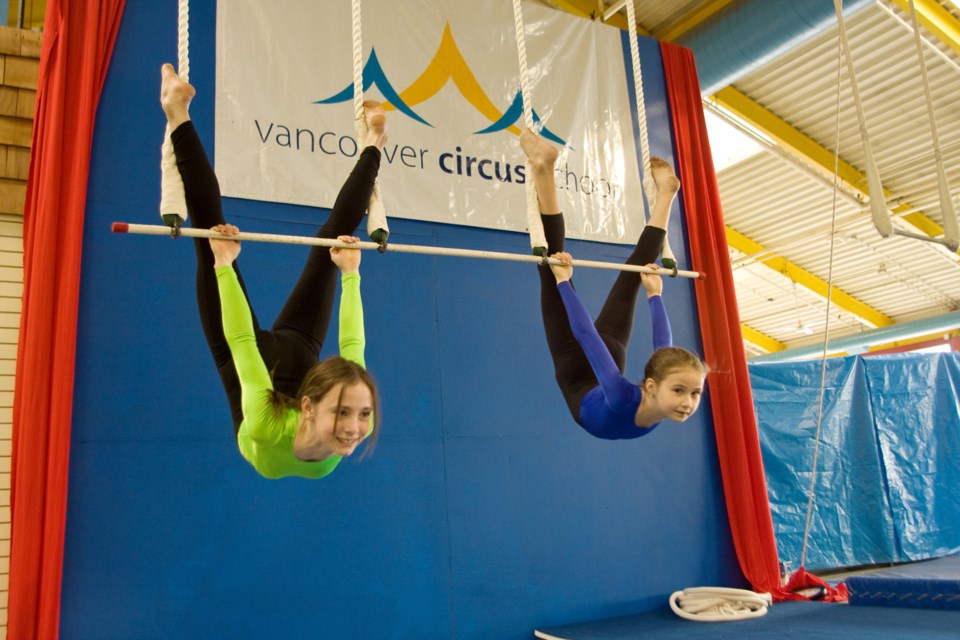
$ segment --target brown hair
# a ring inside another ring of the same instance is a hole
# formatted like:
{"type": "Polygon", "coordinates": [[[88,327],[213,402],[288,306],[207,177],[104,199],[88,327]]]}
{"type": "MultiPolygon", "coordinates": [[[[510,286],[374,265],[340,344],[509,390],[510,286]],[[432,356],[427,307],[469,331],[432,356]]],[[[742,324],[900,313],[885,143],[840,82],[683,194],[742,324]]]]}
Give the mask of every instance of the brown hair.
{"type": "Polygon", "coordinates": [[[341,385],[338,400],[338,411],[342,401],[344,389],[357,383],[364,383],[371,392],[373,403],[373,425],[361,458],[372,451],[378,438],[380,429],[380,401],[376,383],[370,373],[359,364],[338,356],[332,356],[315,364],[308,370],[301,383],[296,399],[275,392],[273,397],[274,407],[278,410],[285,408],[292,408],[300,412],[300,398],[308,397],[312,403],[316,403],[338,385],[341,385]]]}
{"type": "Polygon", "coordinates": [[[644,372],[644,380],[652,379],[656,382],[660,382],[670,374],[680,370],[693,370],[698,371],[705,376],[709,373],[709,368],[696,354],[681,347],[671,347],[662,348],[655,351],[646,364],[644,372]]]}

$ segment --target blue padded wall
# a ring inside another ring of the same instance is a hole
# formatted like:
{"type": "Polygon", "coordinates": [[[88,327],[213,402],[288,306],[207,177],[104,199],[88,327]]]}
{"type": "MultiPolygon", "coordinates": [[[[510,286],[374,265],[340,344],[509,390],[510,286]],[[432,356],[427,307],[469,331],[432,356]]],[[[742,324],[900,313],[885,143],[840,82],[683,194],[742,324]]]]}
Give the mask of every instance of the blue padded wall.
{"type": "MultiPolygon", "coordinates": [[[[86,220],[61,624],[62,638],[339,638],[527,639],[535,627],[662,608],[670,591],[690,585],[742,583],[728,530],[708,405],[682,427],[668,423],[646,438],[625,442],[600,441],[585,434],[570,418],[555,383],[539,315],[538,279],[532,265],[406,255],[365,254],[362,265],[368,366],[381,384],[384,434],[372,458],[347,460],[328,479],[267,481],[256,475],[236,450],[225,399],[201,334],[193,289],[194,253],[188,240],[110,234],[111,221],[158,223],[159,147],[165,123],[158,102],[160,64],[175,59],[176,2],[128,2],[98,114],[86,220]]],[[[259,319],[271,323],[305,258],[304,248],[247,243],[239,260],[259,319]]],[[[209,153],[213,148],[215,2],[191,6],[191,80],[200,91],[191,111],[209,153]]],[[[528,240],[520,234],[395,219],[391,241],[527,253],[528,240]]],[[[310,235],[327,210],[227,199],[224,211],[243,230],[310,235]]],[[[666,297],[677,343],[700,351],[691,283],[670,280],[666,297]]],[[[579,270],[576,285],[589,309],[596,314],[615,274],[579,270]]],[[[651,341],[645,307],[638,313],[627,375],[638,378],[651,341]]],[[[630,247],[571,241],[568,248],[579,258],[623,261],[630,247]]],[[[644,44],[646,95],[664,95],[657,47],[644,44]]],[[[672,150],[653,140],[655,154],[671,159],[672,150]]],[[[673,241],[681,264],[688,264],[683,241],[673,241]]],[[[682,216],[675,216],[674,238],[683,239],[682,216]]]]}

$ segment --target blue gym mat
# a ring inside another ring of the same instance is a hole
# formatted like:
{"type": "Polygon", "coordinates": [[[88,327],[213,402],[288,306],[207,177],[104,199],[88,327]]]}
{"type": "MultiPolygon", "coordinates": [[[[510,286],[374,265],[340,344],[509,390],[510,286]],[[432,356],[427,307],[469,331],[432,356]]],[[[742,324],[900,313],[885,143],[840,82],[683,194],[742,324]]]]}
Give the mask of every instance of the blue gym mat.
{"type": "Polygon", "coordinates": [[[811,602],[782,602],[773,605],[763,617],[727,622],[702,622],[685,620],[675,615],[669,608],[640,615],[616,618],[552,628],[547,627],[536,630],[535,637],[545,640],[631,640],[644,638],[696,640],[711,639],[809,640],[813,638],[842,638],[846,640],[957,640],[960,636],[960,614],[950,611],[857,606],[811,602]]]}
{"type": "MultiPolygon", "coordinates": [[[[894,607],[909,607],[931,609],[960,610],[960,556],[956,555],[898,566],[868,574],[849,577],[846,581],[849,591],[849,601],[851,605],[864,605],[894,607]]],[[[960,637],[960,621],[958,621],[957,636],[960,637]]]]}

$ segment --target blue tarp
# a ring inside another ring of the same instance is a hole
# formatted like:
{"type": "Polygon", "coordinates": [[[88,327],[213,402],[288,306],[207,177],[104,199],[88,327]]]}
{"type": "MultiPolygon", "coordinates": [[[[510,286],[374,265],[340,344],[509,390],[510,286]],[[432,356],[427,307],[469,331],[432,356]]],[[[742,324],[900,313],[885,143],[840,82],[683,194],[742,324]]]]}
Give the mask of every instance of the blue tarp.
{"type": "MultiPolygon", "coordinates": [[[[834,358],[826,361],[823,406],[816,465],[816,477],[805,564],[810,570],[920,560],[960,552],[960,353],[834,358]]],[[[795,569],[800,563],[811,483],[820,398],[822,364],[818,361],[750,364],[749,368],[768,488],[780,559],[795,569]]]]}

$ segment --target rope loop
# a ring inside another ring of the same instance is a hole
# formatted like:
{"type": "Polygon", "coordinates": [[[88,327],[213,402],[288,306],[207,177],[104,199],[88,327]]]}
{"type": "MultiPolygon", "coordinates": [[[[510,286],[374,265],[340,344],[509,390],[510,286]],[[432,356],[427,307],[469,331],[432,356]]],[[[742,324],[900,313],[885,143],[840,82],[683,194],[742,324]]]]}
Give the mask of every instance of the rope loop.
{"type": "Polygon", "coordinates": [[[843,15],[842,0],[834,0],[835,11],[837,16],[839,39],[844,52],[847,64],[851,92],[854,102],[863,147],[865,170],[867,180],[872,220],[879,233],[883,237],[888,237],[894,233],[892,219],[886,205],[884,192],[869,141],[863,107],[856,80],[852,56],[846,31],[843,15]]]}
{"type": "Polygon", "coordinates": [[[749,590],[719,587],[696,587],[674,592],[669,599],[670,608],[680,617],[689,620],[703,622],[726,622],[759,617],[765,615],[772,602],[772,595],[757,593],[749,590]]]}

